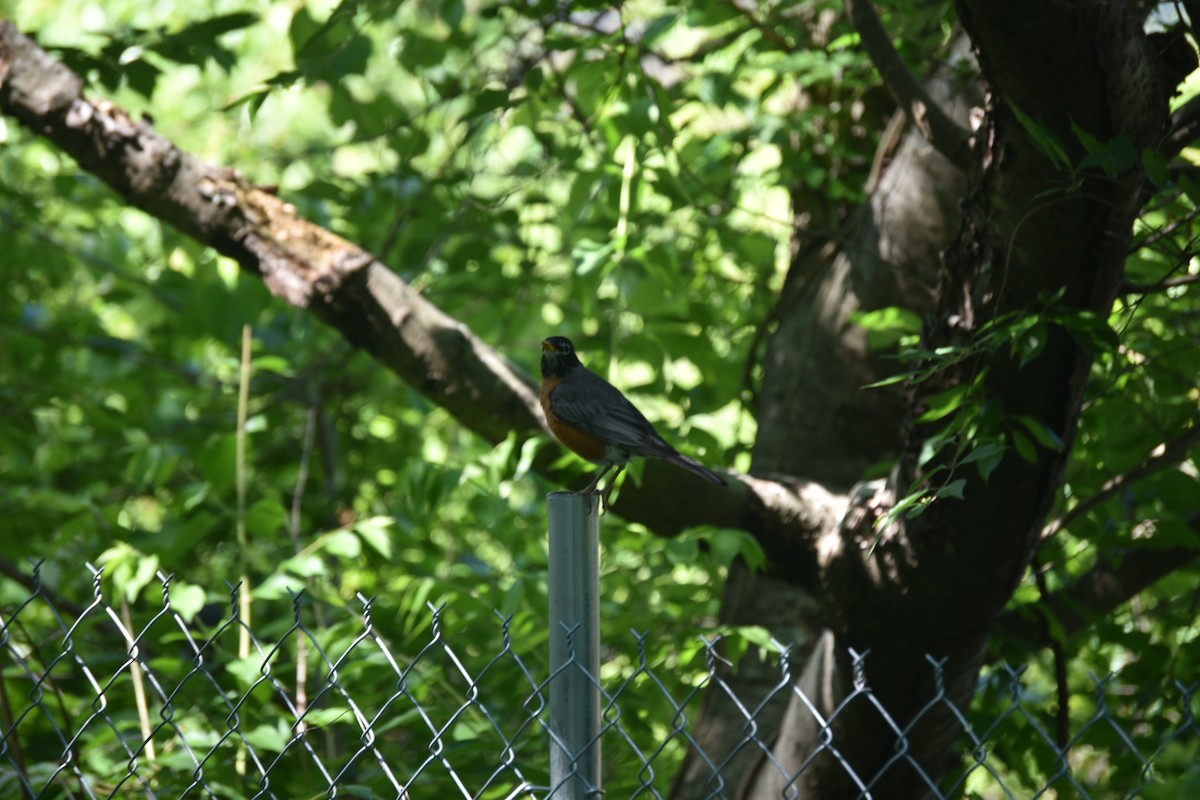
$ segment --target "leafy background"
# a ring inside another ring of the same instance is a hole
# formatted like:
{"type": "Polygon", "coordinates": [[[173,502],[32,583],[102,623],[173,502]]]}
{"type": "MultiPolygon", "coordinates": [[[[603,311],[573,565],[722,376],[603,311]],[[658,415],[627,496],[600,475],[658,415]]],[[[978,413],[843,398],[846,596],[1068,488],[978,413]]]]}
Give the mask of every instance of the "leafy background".
{"type": "MultiPolygon", "coordinates": [[[[865,196],[874,149],[893,109],[835,2],[754,8],[706,2],[683,7],[651,1],[560,14],[557,4],[292,2],[18,2],[10,16],[120,106],[152,114],[157,128],[187,150],[272,185],[306,216],[361,244],[532,374],[544,335],[570,334],[590,366],[615,381],[684,448],[712,464],[748,470],[761,353],[793,250],[833,240],[865,196]]],[[[190,620],[229,603],[227,584],[245,577],[256,601],[280,609],[301,588],[336,636],[358,593],[379,598],[374,621],[389,640],[410,644],[428,635],[428,604],[445,607],[446,626],[477,654],[502,648],[494,611],[510,617],[524,654],[543,650],[546,571],[544,493],[559,489],[528,469],[540,442],[489,446],[311,318],[271,298],[258,280],[124,203],[37,137],[0,119],[0,520],[0,556],[19,569],[38,559],[47,583],[76,598],[91,593],[85,558],[105,568],[105,585],[142,622],[156,569],[175,574],[174,606],[190,620]],[[243,326],[253,332],[246,449],[239,474],[237,420],[243,326]]],[[[1061,506],[1090,495],[1196,417],[1200,355],[1193,287],[1128,295],[1091,341],[1101,350],[1061,506]]],[[[606,639],[654,630],[647,657],[685,691],[706,669],[695,635],[714,633],[722,578],[735,557],[761,563],[757,547],[739,532],[701,528],[670,540],[610,516],[604,520],[601,588],[606,639]]],[[[1182,569],[1071,643],[1072,715],[1087,720],[1092,675],[1118,670],[1140,690],[1122,711],[1152,716],[1157,733],[1179,722],[1177,709],[1144,710],[1180,676],[1197,675],[1195,571],[1182,569]]],[[[1165,547],[1196,542],[1189,522],[1200,509],[1194,457],[1079,517],[1040,557],[1049,588],[1064,585],[1134,537],[1165,547]]],[[[1130,282],[1197,272],[1192,221],[1197,197],[1192,185],[1167,184],[1138,227],[1143,244],[1130,257],[1130,282]]],[[[897,5],[885,21],[914,63],[951,40],[949,3],[897,5]]],[[[1037,694],[1053,691],[1053,667],[1045,654],[1016,651],[1037,694]]],[[[1004,342],[1035,347],[1040,321],[1032,313],[1004,342]]],[[[1013,756],[1015,786],[1055,772],[1013,756]]],[[[283,636],[291,616],[255,617],[260,636],[283,636]]],[[[615,680],[634,674],[635,659],[614,653],[605,668],[615,680]]],[[[0,582],[0,608],[21,603],[28,588],[0,582]]],[[[733,653],[765,640],[763,631],[735,631],[733,653]]],[[[984,682],[979,714],[1009,702],[984,682]]],[[[1040,590],[1029,580],[1013,604],[1033,609],[1040,590]]],[[[669,720],[673,710],[660,696],[643,716],[669,720]]]]}

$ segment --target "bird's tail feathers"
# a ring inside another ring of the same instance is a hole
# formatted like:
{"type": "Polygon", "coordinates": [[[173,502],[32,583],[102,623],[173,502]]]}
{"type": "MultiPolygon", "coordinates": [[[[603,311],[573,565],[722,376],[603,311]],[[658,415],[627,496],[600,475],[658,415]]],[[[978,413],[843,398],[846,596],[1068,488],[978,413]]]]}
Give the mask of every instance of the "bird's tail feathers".
{"type": "Polygon", "coordinates": [[[725,479],[705,467],[697,461],[679,453],[675,453],[668,457],[670,461],[716,484],[723,486],[728,485],[725,479]]]}

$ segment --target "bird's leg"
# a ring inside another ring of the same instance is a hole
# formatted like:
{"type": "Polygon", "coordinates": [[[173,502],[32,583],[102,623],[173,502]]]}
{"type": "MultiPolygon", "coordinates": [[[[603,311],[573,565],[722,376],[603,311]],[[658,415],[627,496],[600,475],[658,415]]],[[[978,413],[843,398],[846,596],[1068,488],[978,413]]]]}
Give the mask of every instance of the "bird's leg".
{"type": "Polygon", "coordinates": [[[601,511],[607,513],[609,498],[616,484],[618,477],[624,469],[626,465],[622,464],[617,469],[610,479],[605,488],[601,493],[601,511]]]}
{"type": "Polygon", "coordinates": [[[597,486],[602,478],[611,470],[614,465],[612,462],[609,462],[599,471],[587,487],[580,491],[579,494],[588,495],[595,493],[597,486]]]}

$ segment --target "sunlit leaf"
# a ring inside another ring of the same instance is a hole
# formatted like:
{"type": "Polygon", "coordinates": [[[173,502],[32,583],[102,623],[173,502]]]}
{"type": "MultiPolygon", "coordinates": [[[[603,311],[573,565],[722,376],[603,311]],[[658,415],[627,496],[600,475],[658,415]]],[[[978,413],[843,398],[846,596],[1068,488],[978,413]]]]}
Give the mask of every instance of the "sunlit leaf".
{"type": "Polygon", "coordinates": [[[958,410],[962,406],[967,394],[968,388],[967,384],[960,384],[931,397],[926,402],[926,411],[915,420],[918,423],[932,422],[944,418],[958,410]]]}

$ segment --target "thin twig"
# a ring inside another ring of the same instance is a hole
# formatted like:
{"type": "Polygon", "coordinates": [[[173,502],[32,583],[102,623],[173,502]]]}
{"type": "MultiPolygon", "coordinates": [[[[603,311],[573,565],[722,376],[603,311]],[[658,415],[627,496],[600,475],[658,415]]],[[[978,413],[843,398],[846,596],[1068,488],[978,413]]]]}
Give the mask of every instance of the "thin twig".
{"type": "Polygon", "coordinates": [[[759,18],[754,12],[743,3],[735,2],[730,2],[729,5],[738,12],[750,23],[752,27],[761,33],[764,39],[783,51],[789,53],[794,53],[798,49],[796,44],[780,33],[774,25],[767,21],[759,18]]]}
{"type": "Polygon", "coordinates": [[[1040,610],[1043,615],[1042,622],[1045,637],[1048,642],[1052,653],[1057,696],[1056,721],[1056,742],[1060,750],[1065,751],[1069,737],[1069,713],[1070,691],[1067,678],[1066,657],[1064,643],[1051,624],[1051,617],[1055,617],[1054,621],[1061,627],[1050,602],[1052,597],[1041,565],[1035,562],[1030,565],[1040,597],[1040,610]]]}
{"type": "MultiPolygon", "coordinates": [[[[301,457],[295,489],[293,494],[289,530],[292,539],[294,554],[298,554],[301,549],[300,526],[301,511],[314,446],[318,408],[314,405],[308,409],[301,457]]],[[[302,719],[307,711],[307,666],[308,656],[307,639],[301,635],[297,642],[295,681],[295,701],[297,717],[302,719]]],[[[296,735],[303,735],[308,725],[302,721],[296,727],[296,735]]]]}
{"type": "Polygon", "coordinates": [[[318,408],[314,405],[309,408],[306,413],[306,422],[300,462],[296,484],[293,494],[289,525],[289,533],[293,541],[294,551],[298,552],[301,546],[300,537],[300,517],[303,503],[303,499],[308,479],[315,437],[318,408]]]}
{"type": "MultiPolygon", "coordinates": [[[[1198,214],[1198,210],[1193,210],[1184,215],[1176,217],[1160,227],[1147,234],[1145,238],[1133,242],[1128,252],[1132,254],[1142,249],[1150,247],[1171,236],[1178,230],[1182,228],[1191,228],[1198,214]]],[[[1153,210],[1147,207],[1146,211],[1153,210]]]]}
{"type": "MultiPolygon", "coordinates": [[[[238,651],[239,659],[247,659],[250,655],[250,631],[252,607],[250,578],[248,573],[249,549],[246,523],[246,430],[251,372],[251,350],[252,338],[250,325],[246,324],[243,328],[240,375],[237,414],[236,447],[236,486],[237,496],[236,529],[240,567],[240,590],[238,596],[240,622],[238,651]]],[[[245,746],[239,746],[235,759],[235,772],[242,777],[246,775],[247,756],[245,746]]]]}
{"type": "MultiPolygon", "coordinates": [[[[0,710],[3,714],[4,731],[15,731],[15,724],[6,681],[0,679],[0,710]]],[[[25,760],[20,736],[11,736],[12,746],[11,759],[16,768],[17,775],[27,775],[28,771],[25,760]]],[[[29,800],[33,800],[34,796],[30,787],[23,781],[19,781],[24,790],[23,796],[29,800]]]]}
{"type": "Polygon", "coordinates": [[[239,594],[239,610],[242,624],[239,628],[239,658],[249,658],[250,652],[249,627],[251,623],[251,609],[250,586],[248,573],[249,547],[246,525],[246,483],[246,432],[251,372],[251,352],[252,338],[250,325],[243,325],[237,413],[235,478],[237,495],[236,518],[236,535],[239,552],[241,590],[239,594]]]}
{"type": "Polygon", "coordinates": [[[1200,275],[1189,275],[1175,278],[1167,278],[1152,284],[1143,284],[1128,282],[1122,282],[1120,289],[1121,293],[1128,294],[1147,294],[1168,289],[1200,282],[1200,275]]]}
{"type": "Polygon", "coordinates": [[[1192,98],[1174,112],[1171,116],[1169,131],[1160,149],[1166,158],[1172,158],[1191,145],[1200,135],[1200,96],[1192,98]]]}
{"type": "Polygon", "coordinates": [[[132,641],[129,654],[130,673],[138,722],[143,742],[143,751],[150,762],[155,762],[157,758],[145,687],[145,676],[140,663],[140,643],[134,635],[132,619],[127,598],[123,596],[120,601],[121,620],[132,641]]]}
{"type": "Polygon", "coordinates": [[[867,53],[893,97],[908,119],[934,148],[962,171],[969,171],[971,148],[969,131],[953,120],[928,93],[908,67],[892,43],[870,0],[845,0],[845,7],[867,53]]]}

